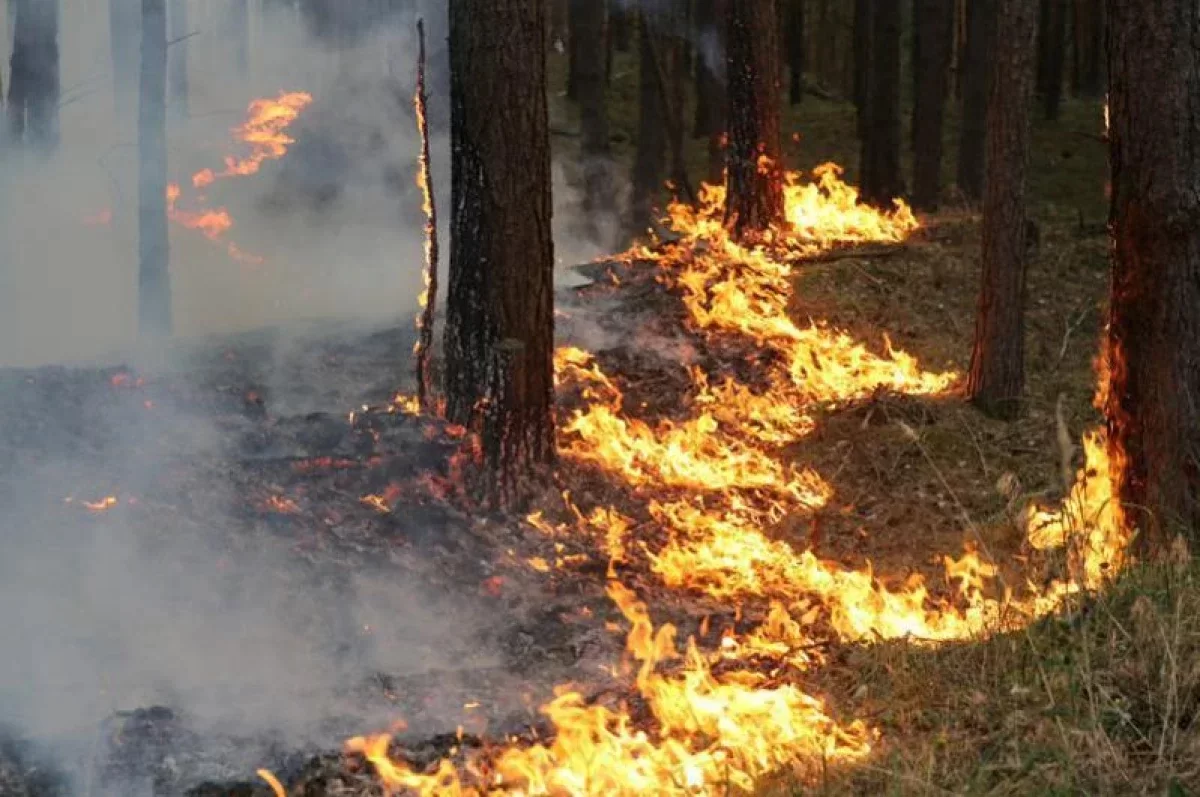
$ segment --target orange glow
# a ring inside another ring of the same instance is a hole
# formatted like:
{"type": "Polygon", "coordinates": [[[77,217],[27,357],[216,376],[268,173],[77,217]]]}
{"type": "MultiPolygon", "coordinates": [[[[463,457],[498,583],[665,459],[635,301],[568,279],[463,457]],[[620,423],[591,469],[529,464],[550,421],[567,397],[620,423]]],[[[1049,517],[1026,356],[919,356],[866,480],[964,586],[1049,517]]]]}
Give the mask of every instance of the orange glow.
{"type": "Polygon", "coordinates": [[[256,772],[257,776],[266,782],[272,790],[275,797],[287,797],[286,792],[284,788],[276,776],[270,771],[263,769],[258,769],[256,772]]]}
{"type": "Polygon", "coordinates": [[[95,502],[83,501],[84,506],[90,511],[97,512],[104,512],[118,505],[118,500],[116,496],[109,495],[95,502]]]}

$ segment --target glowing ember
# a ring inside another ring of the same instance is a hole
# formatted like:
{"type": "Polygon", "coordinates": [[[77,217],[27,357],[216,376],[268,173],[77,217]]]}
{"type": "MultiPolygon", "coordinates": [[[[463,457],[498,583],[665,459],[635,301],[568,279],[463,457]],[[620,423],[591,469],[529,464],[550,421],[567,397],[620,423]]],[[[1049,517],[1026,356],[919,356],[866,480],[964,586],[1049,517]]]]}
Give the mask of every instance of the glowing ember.
{"type": "Polygon", "coordinates": [[[286,791],[276,776],[268,770],[262,769],[257,769],[256,774],[269,785],[272,790],[275,797],[286,797],[286,791]]]}
{"type": "Polygon", "coordinates": [[[296,502],[290,498],[284,496],[272,495],[264,502],[264,508],[268,511],[284,514],[296,514],[300,512],[300,508],[296,502]]]}
{"type": "Polygon", "coordinates": [[[93,502],[91,501],[84,501],[83,504],[88,511],[97,512],[104,512],[118,505],[118,498],[110,495],[93,502]]]}

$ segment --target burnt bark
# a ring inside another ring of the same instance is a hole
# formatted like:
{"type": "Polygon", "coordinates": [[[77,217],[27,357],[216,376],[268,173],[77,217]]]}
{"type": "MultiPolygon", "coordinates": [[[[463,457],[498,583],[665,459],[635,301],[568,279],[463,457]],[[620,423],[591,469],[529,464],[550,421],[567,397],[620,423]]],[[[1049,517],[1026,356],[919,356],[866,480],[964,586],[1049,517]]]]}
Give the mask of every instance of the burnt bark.
{"type": "Polygon", "coordinates": [[[729,137],[727,155],[727,186],[725,218],[736,238],[752,236],[782,221],[784,212],[782,182],[780,55],[775,0],[736,0],[729,3],[727,11],[727,68],[729,137]]]}
{"type": "Polygon", "coordinates": [[[917,209],[931,211],[936,209],[940,200],[944,134],[945,105],[949,89],[949,72],[953,43],[954,0],[914,0],[914,20],[913,55],[915,88],[912,130],[913,159],[913,204],[917,209]]]}
{"type": "Polygon", "coordinates": [[[114,105],[117,122],[129,124],[135,119],[138,95],[141,11],[140,0],[109,0],[110,49],[113,73],[114,105]]]}
{"type": "Polygon", "coordinates": [[[1200,17],[1192,0],[1158,0],[1137,4],[1110,0],[1108,37],[1111,168],[1112,279],[1107,344],[1109,383],[1104,402],[1112,461],[1125,463],[1115,474],[1121,503],[1138,510],[1139,545],[1144,552],[1165,548],[1176,530],[1186,535],[1195,552],[1200,521],[1200,192],[1200,49],[1200,17]]]}
{"type": "Polygon", "coordinates": [[[522,477],[536,466],[554,461],[553,388],[553,257],[550,158],[545,62],[545,4],[511,0],[453,0],[450,5],[452,191],[451,245],[445,342],[447,411],[448,419],[480,430],[486,463],[500,496],[512,495],[522,477]]]}
{"type": "Polygon", "coordinates": [[[581,118],[581,159],[584,182],[583,206],[585,223],[584,235],[604,247],[615,243],[605,238],[610,234],[606,223],[616,214],[616,200],[613,176],[604,68],[606,44],[606,8],[604,3],[594,2],[577,3],[573,5],[572,48],[578,59],[576,86],[581,118]]]}
{"type": "Polygon", "coordinates": [[[853,100],[857,113],[857,133],[860,140],[865,138],[868,125],[868,113],[869,87],[872,53],[873,15],[875,6],[873,0],[855,0],[854,7],[852,42],[853,68],[853,100]]]}
{"type": "Polygon", "coordinates": [[[986,145],[987,171],[982,232],[982,277],[968,387],[969,398],[987,414],[1010,419],[1018,414],[1024,381],[1024,313],[1027,265],[1030,253],[1026,197],[1026,176],[1030,142],[1029,106],[1033,91],[1038,7],[1035,0],[997,0],[994,64],[989,82],[986,145]]]}
{"type": "Polygon", "coordinates": [[[898,0],[871,0],[870,16],[871,30],[871,51],[865,88],[866,102],[860,166],[861,195],[865,201],[884,206],[890,206],[891,200],[904,192],[900,161],[901,139],[900,89],[901,9],[898,0]]]}
{"type": "Polygon", "coordinates": [[[170,44],[168,48],[168,83],[169,111],[178,118],[186,118],[188,114],[188,43],[189,32],[187,6],[188,0],[170,0],[169,11],[170,44]]]}
{"type": "Polygon", "coordinates": [[[143,337],[162,337],[170,334],[172,328],[166,198],[167,181],[166,110],[167,33],[165,0],[142,0],[141,40],[141,66],[138,119],[139,331],[143,337]]]}
{"type": "Polygon", "coordinates": [[[697,97],[694,122],[694,137],[708,139],[708,158],[707,181],[715,186],[723,182],[725,166],[725,140],[727,101],[725,82],[724,36],[725,0],[697,0],[695,11],[697,38],[695,74],[697,97]]]}
{"type": "Polygon", "coordinates": [[[57,0],[19,0],[15,5],[16,15],[13,46],[10,62],[10,76],[7,109],[10,135],[13,141],[22,141],[37,151],[48,152],[57,147],[59,136],[59,102],[60,96],[57,0]]]}
{"type": "Polygon", "coordinates": [[[1052,121],[1059,118],[1064,75],[1066,42],[1066,0],[1041,0],[1038,41],[1037,82],[1037,92],[1045,119],[1052,121]]]}
{"type": "Polygon", "coordinates": [[[804,74],[807,58],[805,4],[806,0],[786,0],[785,11],[785,47],[789,76],[789,102],[792,106],[801,104],[804,93],[804,74]]]}
{"type": "Polygon", "coordinates": [[[961,91],[961,123],[957,175],[957,184],[965,199],[976,203],[983,197],[985,169],[985,142],[987,131],[988,90],[992,48],[994,43],[993,30],[996,20],[995,0],[966,0],[966,34],[962,60],[961,91]]]}

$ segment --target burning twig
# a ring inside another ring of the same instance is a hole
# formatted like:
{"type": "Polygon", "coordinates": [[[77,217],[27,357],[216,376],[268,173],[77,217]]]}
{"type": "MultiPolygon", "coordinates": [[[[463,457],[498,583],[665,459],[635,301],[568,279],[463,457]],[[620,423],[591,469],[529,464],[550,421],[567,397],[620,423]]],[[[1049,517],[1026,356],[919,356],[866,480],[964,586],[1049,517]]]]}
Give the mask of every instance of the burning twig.
{"type": "Polygon", "coordinates": [[[430,351],[432,344],[437,285],[438,246],[436,212],[432,181],[430,137],[427,116],[427,100],[425,86],[425,67],[426,61],[424,28],[423,20],[418,19],[417,24],[419,50],[418,57],[417,84],[414,101],[419,132],[421,139],[420,170],[416,179],[423,192],[423,207],[426,214],[426,272],[425,277],[426,289],[421,299],[422,309],[418,321],[419,335],[415,350],[418,393],[418,405],[422,411],[430,411],[430,351]]]}

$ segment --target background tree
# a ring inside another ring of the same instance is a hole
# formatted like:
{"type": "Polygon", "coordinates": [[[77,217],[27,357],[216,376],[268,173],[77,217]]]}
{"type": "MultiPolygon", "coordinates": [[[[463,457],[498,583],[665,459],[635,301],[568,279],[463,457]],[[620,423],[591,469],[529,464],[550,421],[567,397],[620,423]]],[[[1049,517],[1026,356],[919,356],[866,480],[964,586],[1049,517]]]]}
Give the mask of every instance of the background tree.
{"type": "Polygon", "coordinates": [[[1036,0],[998,0],[996,18],[995,59],[989,82],[986,145],[987,178],[985,188],[982,234],[982,279],[968,384],[969,398],[987,413],[1010,419],[1017,414],[1024,381],[1024,316],[1026,267],[1029,256],[1025,187],[1030,135],[1028,107],[1032,96],[1038,10],[1036,0]]]}
{"type": "Polygon", "coordinates": [[[727,105],[724,37],[727,0],[697,0],[695,7],[695,24],[698,41],[695,60],[696,102],[693,134],[695,138],[706,138],[708,142],[708,156],[707,181],[715,185],[723,183],[725,167],[725,138],[727,105]]]}
{"type": "Polygon", "coordinates": [[[733,0],[727,6],[727,48],[728,126],[726,220],[737,236],[759,232],[783,219],[781,128],[781,102],[778,27],[775,0],[733,0]]]}
{"type": "Polygon", "coordinates": [[[917,209],[931,211],[936,209],[940,198],[944,134],[945,105],[949,88],[949,70],[953,48],[954,0],[914,0],[913,39],[914,103],[912,127],[913,165],[913,185],[912,202],[917,209]]]}
{"type": "Polygon", "coordinates": [[[857,131],[860,139],[865,139],[867,127],[868,86],[870,77],[872,50],[873,17],[874,5],[873,0],[854,0],[852,44],[852,62],[853,78],[852,99],[857,111],[857,131]]]}
{"type": "Polygon", "coordinates": [[[138,123],[139,332],[144,336],[159,337],[171,334],[172,325],[169,268],[169,252],[166,203],[167,176],[166,114],[167,28],[165,0],[142,0],[141,40],[141,63],[138,123]]]}
{"type": "Polygon", "coordinates": [[[805,11],[806,0],[784,0],[784,19],[785,31],[784,35],[786,59],[789,73],[789,104],[798,105],[803,101],[804,87],[804,79],[803,74],[807,64],[806,20],[805,11]]]}
{"type": "Polygon", "coordinates": [[[862,197],[869,202],[885,206],[889,205],[892,199],[904,193],[900,159],[901,137],[900,98],[901,72],[901,6],[897,0],[869,0],[870,40],[871,44],[865,83],[862,88],[865,93],[865,108],[860,165],[860,184],[862,197]]]}
{"type": "Polygon", "coordinates": [[[996,19],[995,0],[966,0],[965,39],[962,58],[961,89],[961,127],[957,176],[958,187],[966,199],[975,203],[983,197],[985,156],[985,143],[987,131],[988,92],[994,24],[996,19]]]}
{"type": "Polygon", "coordinates": [[[580,3],[576,0],[572,7],[572,48],[577,57],[576,87],[581,119],[581,157],[584,181],[585,235],[605,247],[617,242],[605,240],[604,223],[616,213],[615,187],[612,178],[612,163],[606,93],[605,65],[607,4],[596,2],[580,3]]]}
{"type": "Polygon", "coordinates": [[[10,135],[14,141],[23,141],[40,151],[50,151],[57,147],[59,135],[59,106],[60,94],[58,28],[58,4],[56,0],[17,0],[13,47],[10,62],[10,75],[7,108],[10,135]]]}
{"type": "Polygon", "coordinates": [[[1072,85],[1073,92],[1078,96],[1095,99],[1103,95],[1105,84],[1105,35],[1107,10],[1105,0],[1074,0],[1072,8],[1073,13],[1072,48],[1073,52],[1072,85]]]}
{"type": "Polygon", "coordinates": [[[1170,530],[1188,533],[1194,551],[1200,520],[1200,340],[1200,158],[1200,19],[1193,0],[1160,0],[1136,4],[1111,0],[1108,4],[1109,32],[1111,183],[1110,227],[1113,238],[1113,264],[1107,344],[1109,387],[1105,400],[1110,445],[1126,462],[1119,474],[1119,497],[1126,505],[1144,509],[1149,515],[1135,518],[1141,528],[1143,549],[1166,545],[1170,530]]]}
{"type": "Polygon", "coordinates": [[[1065,0],[1041,0],[1039,24],[1037,72],[1037,92],[1042,104],[1044,117],[1048,120],[1057,120],[1059,116],[1064,76],[1066,41],[1066,15],[1067,9],[1065,0]]]}
{"type": "Polygon", "coordinates": [[[501,495],[512,495],[517,479],[534,465],[552,462],[555,456],[553,414],[553,259],[550,158],[546,89],[545,4],[514,0],[452,0],[450,7],[452,206],[448,304],[445,338],[447,415],[452,421],[480,427],[486,460],[501,495]]]}
{"type": "Polygon", "coordinates": [[[186,118],[188,114],[188,38],[190,33],[188,23],[187,4],[188,0],[170,0],[169,13],[170,45],[168,49],[168,85],[169,109],[177,118],[186,118]]]}
{"type": "Polygon", "coordinates": [[[139,82],[141,9],[139,0],[109,0],[109,24],[110,46],[113,76],[115,112],[118,123],[135,118],[139,82]]]}

